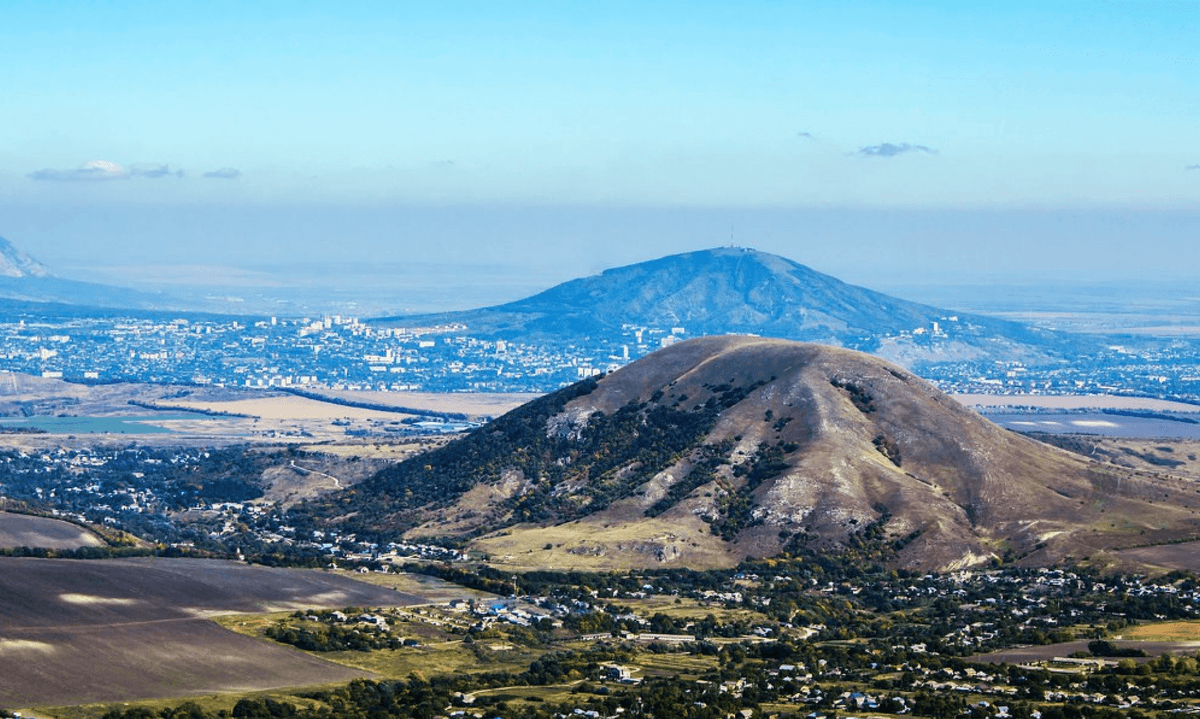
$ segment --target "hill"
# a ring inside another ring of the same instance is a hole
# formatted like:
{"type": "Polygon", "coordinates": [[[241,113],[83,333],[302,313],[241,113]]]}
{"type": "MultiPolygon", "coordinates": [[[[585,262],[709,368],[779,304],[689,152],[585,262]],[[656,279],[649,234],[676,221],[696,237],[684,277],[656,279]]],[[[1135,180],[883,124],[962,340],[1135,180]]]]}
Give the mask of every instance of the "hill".
{"type": "Polygon", "coordinates": [[[1101,558],[1107,550],[1200,535],[1200,497],[1182,482],[1100,465],[995,426],[905,370],[861,353],[818,345],[743,337],[708,337],[676,344],[597,380],[587,380],[536,400],[447,446],[385,470],[361,484],[308,509],[314,519],[377,538],[430,537],[458,541],[516,567],[729,566],[748,556],[767,557],[786,551],[839,551],[868,539],[893,547],[897,565],[926,568],[966,567],[1001,558],[1045,565],[1069,556],[1101,558]]]}
{"type": "Polygon", "coordinates": [[[488,308],[441,314],[376,319],[384,325],[427,325],[464,323],[473,336],[567,342],[617,335],[624,325],[663,329],[682,327],[685,335],[750,334],[829,344],[877,353],[906,364],[994,357],[1038,362],[1059,356],[1084,340],[1007,321],[950,311],[912,302],[843,282],[783,257],[744,248],[718,248],[670,256],[605,271],[598,275],[572,280],[525,299],[488,308]]]}

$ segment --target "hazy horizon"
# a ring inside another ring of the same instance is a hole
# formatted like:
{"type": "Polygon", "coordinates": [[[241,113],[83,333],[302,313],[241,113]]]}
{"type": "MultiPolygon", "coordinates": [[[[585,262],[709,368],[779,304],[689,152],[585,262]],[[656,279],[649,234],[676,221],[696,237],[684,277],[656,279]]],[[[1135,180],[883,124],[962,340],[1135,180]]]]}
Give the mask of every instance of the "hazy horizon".
{"type": "Polygon", "coordinates": [[[401,279],[434,276],[423,290],[469,306],[514,298],[574,277],[669,254],[733,243],[782,255],[850,282],[883,290],[1025,284],[1041,287],[1120,282],[1184,284],[1200,272],[1200,144],[1193,121],[1200,113],[1200,54],[1192,36],[1200,5],[1132,2],[969,7],[954,3],[657,3],[398,6],[375,2],[104,6],[76,2],[9,3],[0,37],[9,51],[0,168],[0,233],[65,277],[139,287],[285,288],[386,297],[389,266],[401,279]]]}

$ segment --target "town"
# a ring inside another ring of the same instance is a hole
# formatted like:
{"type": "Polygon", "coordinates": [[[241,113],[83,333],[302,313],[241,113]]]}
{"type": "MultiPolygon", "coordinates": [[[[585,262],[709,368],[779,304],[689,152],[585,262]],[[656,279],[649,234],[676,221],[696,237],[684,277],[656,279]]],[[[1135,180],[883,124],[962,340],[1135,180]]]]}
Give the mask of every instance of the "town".
{"type": "MultiPolygon", "coordinates": [[[[480,338],[462,323],[419,327],[386,327],[352,317],[334,316],[315,318],[69,316],[55,316],[8,317],[0,325],[0,370],[83,383],[140,382],[254,388],[456,392],[547,392],[586,377],[612,371],[649,353],[689,337],[687,327],[623,327],[619,334],[578,342],[480,338]]],[[[1200,403],[1200,340],[1181,338],[1169,340],[1122,337],[1067,362],[953,360],[920,363],[914,370],[950,393],[1019,394],[1115,394],[1200,403]]],[[[899,340],[932,352],[955,335],[953,317],[891,337],[864,339],[862,350],[899,340]]]]}
{"type": "MultiPolygon", "coordinates": [[[[1200,712],[1198,666],[1183,643],[1159,643],[1157,657],[1130,647],[1151,645],[1120,638],[1138,633],[1137,622],[1194,619],[1200,606],[1195,578],[1171,575],[1156,579],[1083,570],[1002,568],[939,575],[870,571],[856,579],[828,579],[819,564],[766,561],[727,571],[658,570],[598,575],[541,573],[512,580],[493,570],[467,571],[436,564],[406,564],[407,572],[465,581],[480,592],[470,598],[399,608],[349,608],[229,617],[224,623],[237,631],[352,663],[378,656],[405,668],[429,661],[471,663],[476,671],[353,683],[347,687],[299,693],[290,701],[316,701],[351,716],[383,700],[408,709],[426,702],[432,715],[451,717],[599,717],[662,716],[664,711],[697,718],[777,716],[816,719],[840,716],[1012,717],[1016,719],[1165,716],[1200,712]],[[1006,653],[1003,649],[1019,642],[1026,648],[1006,653]]],[[[238,700],[232,716],[309,716],[303,707],[273,698],[249,697],[238,700]]],[[[199,706],[182,704],[189,716],[205,716],[199,706]]],[[[135,710],[113,710],[108,717],[136,717],[135,710]]]]}

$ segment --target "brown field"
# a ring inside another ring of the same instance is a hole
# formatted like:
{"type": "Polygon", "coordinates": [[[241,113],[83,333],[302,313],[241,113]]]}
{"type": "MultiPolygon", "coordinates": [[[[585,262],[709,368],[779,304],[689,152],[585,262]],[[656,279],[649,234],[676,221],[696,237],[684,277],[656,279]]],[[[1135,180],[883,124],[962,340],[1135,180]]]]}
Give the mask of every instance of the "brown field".
{"type": "Polygon", "coordinates": [[[0,706],[56,705],[266,689],[341,681],[365,672],[311,657],[287,647],[231,633],[205,618],[219,614],[288,611],[307,607],[406,606],[428,602],[427,598],[357,581],[343,574],[314,570],[293,570],[251,566],[227,561],[182,559],[72,560],[0,558],[0,706]]]}
{"type": "Polygon", "coordinates": [[[1137,563],[1141,565],[1160,569],[1164,571],[1179,569],[1195,572],[1200,572],[1200,541],[1127,549],[1115,553],[1120,559],[1137,563]]]}
{"type": "MultiPolygon", "coordinates": [[[[248,441],[291,442],[339,442],[347,439],[346,429],[362,430],[382,436],[387,428],[410,416],[399,408],[410,408],[433,414],[460,413],[475,419],[500,415],[534,398],[533,394],[440,393],[319,390],[332,400],[368,403],[397,410],[359,408],[296,396],[275,390],[233,387],[190,387],[185,389],[164,385],[130,383],[90,386],[8,372],[0,372],[0,417],[41,416],[153,416],[156,410],[130,406],[130,401],[174,413],[185,410],[228,413],[245,416],[201,416],[185,419],[164,419],[146,423],[169,429],[170,433],[138,434],[138,442],[157,445],[216,445],[248,441]]],[[[6,447],[36,448],[48,446],[83,446],[112,439],[101,434],[4,435],[0,440],[6,447]]]]}
{"type": "MultiPolygon", "coordinates": [[[[9,372],[0,372],[0,416],[20,416],[28,412],[38,416],[50,416],[62,414],[100,416],[125,415],[131,414],[129,400],[151,403],[157,403],[180,394],[179,388],[168,385],[121,383],[102,385],[85,385],[9,372]]],[[[186,390],[189,400],[219,401],[280,395],[274,392],[239,388],[205,387],[193,387],[186,390]]]]}
{"type": "Polygon", "coordinates": [[[40,548],[63,549],[103,546],[105,543],[93,533],[75,524],[55,519],[4,512],[0,512],[0,548],[35,547],[40,548]]]}
{"type": "Polygon", "coordinates": [[[1148,439],[1093,437],[1094,449],[1090,456],[1098,460],[1134,469],[1165,475],[1180,476],[1200,481],[1200,441],[1185,439],[1148,439]]]}
{"type": "Polygon", "coordinates": [[[0,557],[0,632],[12,627],[70,626],[184,618],[214,614],[282,611],[313,607],[376,606],[406,606],[425,602],[425,598],[360,582],[345,576],[317,570],[294,570],[254,566],[219,560],[149,558],[83,561],[0,557]]]}
{"type": "Polygon", "coordinates": [[[205,400],[171,400],[158,402],[159,407],[218,412],[253,416],[262,419],[285,420],[315,420],[355,419],[398,420],[412,415],[396,412],[357,408],[289,395],[221,401],[205,400]]]}
{"type": "MultiPolygon", "coordinates": [[[[1066,657],[1075,652],[1087,652],[1088,639],[1076,641],[1036,646],[1019,647],[968,657],[968,661],[984,663],[1033,663],[1050,661],[1058,657],[1066,657]]],[[[1123,648],[1138,648],[1146,652],[1150,658],[1167,654],[1193,654],[1200,648],[1200,642],[1188,641],[1130,641],[1126,633],[1126,640],[1111,640],[1114,645],[1123,648]]],[[[1141,662],[1147,659],[1136,659],[1141,662]]]]}
{"type": "Polygon", "coordinates": [[[533,393],[442,393],[420,392],[387,392],[332,390],[317,390],[320,395],[338,399],[423,410],[433,413],[453,413],[464,414],[472,418],[501,415],[540,396],[533,393]]]}
{"type": "Polygon", "coordinates": [[[378,574],[380,573],[357,574],[344,570],[330,570],[330,574],[341,574],[351,578],[404,593],[418,596],[429,603],[444,604],[456,599],[463,600],[477,599],[481,600],[496,599],[498,595],[470,588],[427,575],[400,573],[378,574]]]}
{"type": "Polygon", "coordinates": [[[30,630],[5,629],[0,644],[0,704],[9,707],[21,707],[115,701],[139,698],[177,697],[214,692],[249,691],[343,681],[369,673],[334,664],[285,647],[235,634],[205,619],[178,619],[119,625],[30,630]]]}
{"type": "Polygon", "coordinates": [[[679,676],[699,678],[699,676],[715,668],[716,661],[711,657],[700,655],[689,655],[673,654],[648,654],[639,658],[638,663],[646,676],[679,676]]]}

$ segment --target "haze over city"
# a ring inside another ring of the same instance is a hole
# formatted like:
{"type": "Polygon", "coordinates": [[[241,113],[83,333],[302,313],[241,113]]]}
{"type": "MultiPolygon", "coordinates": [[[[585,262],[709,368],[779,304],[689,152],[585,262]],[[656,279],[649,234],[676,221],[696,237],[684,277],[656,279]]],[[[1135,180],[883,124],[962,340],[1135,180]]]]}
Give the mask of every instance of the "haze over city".
{"type": "Polygon", "coordinates": [[[1200,228],[1200,147],[1194,130],[1200,86],[1194,38],[1200,7],[1193,3],[1019,3],[982,9],[949,3],[604,3],[453,4],[301,3],[145,5],[8,3],[0,37],[8,51],[0,172],[0,232],[66,277],[145,287],[218,284],[226,287],[353,284],[382,289],[392,275],[418,293],[454,276],[467,295],[431,303],[461,307],[512,299],[568,278],[659,255],[732,243],[782,254],[845,279],[886,289],[926,285],[1187,280],[1200,268],[1191,244],[1200,228]]]}

